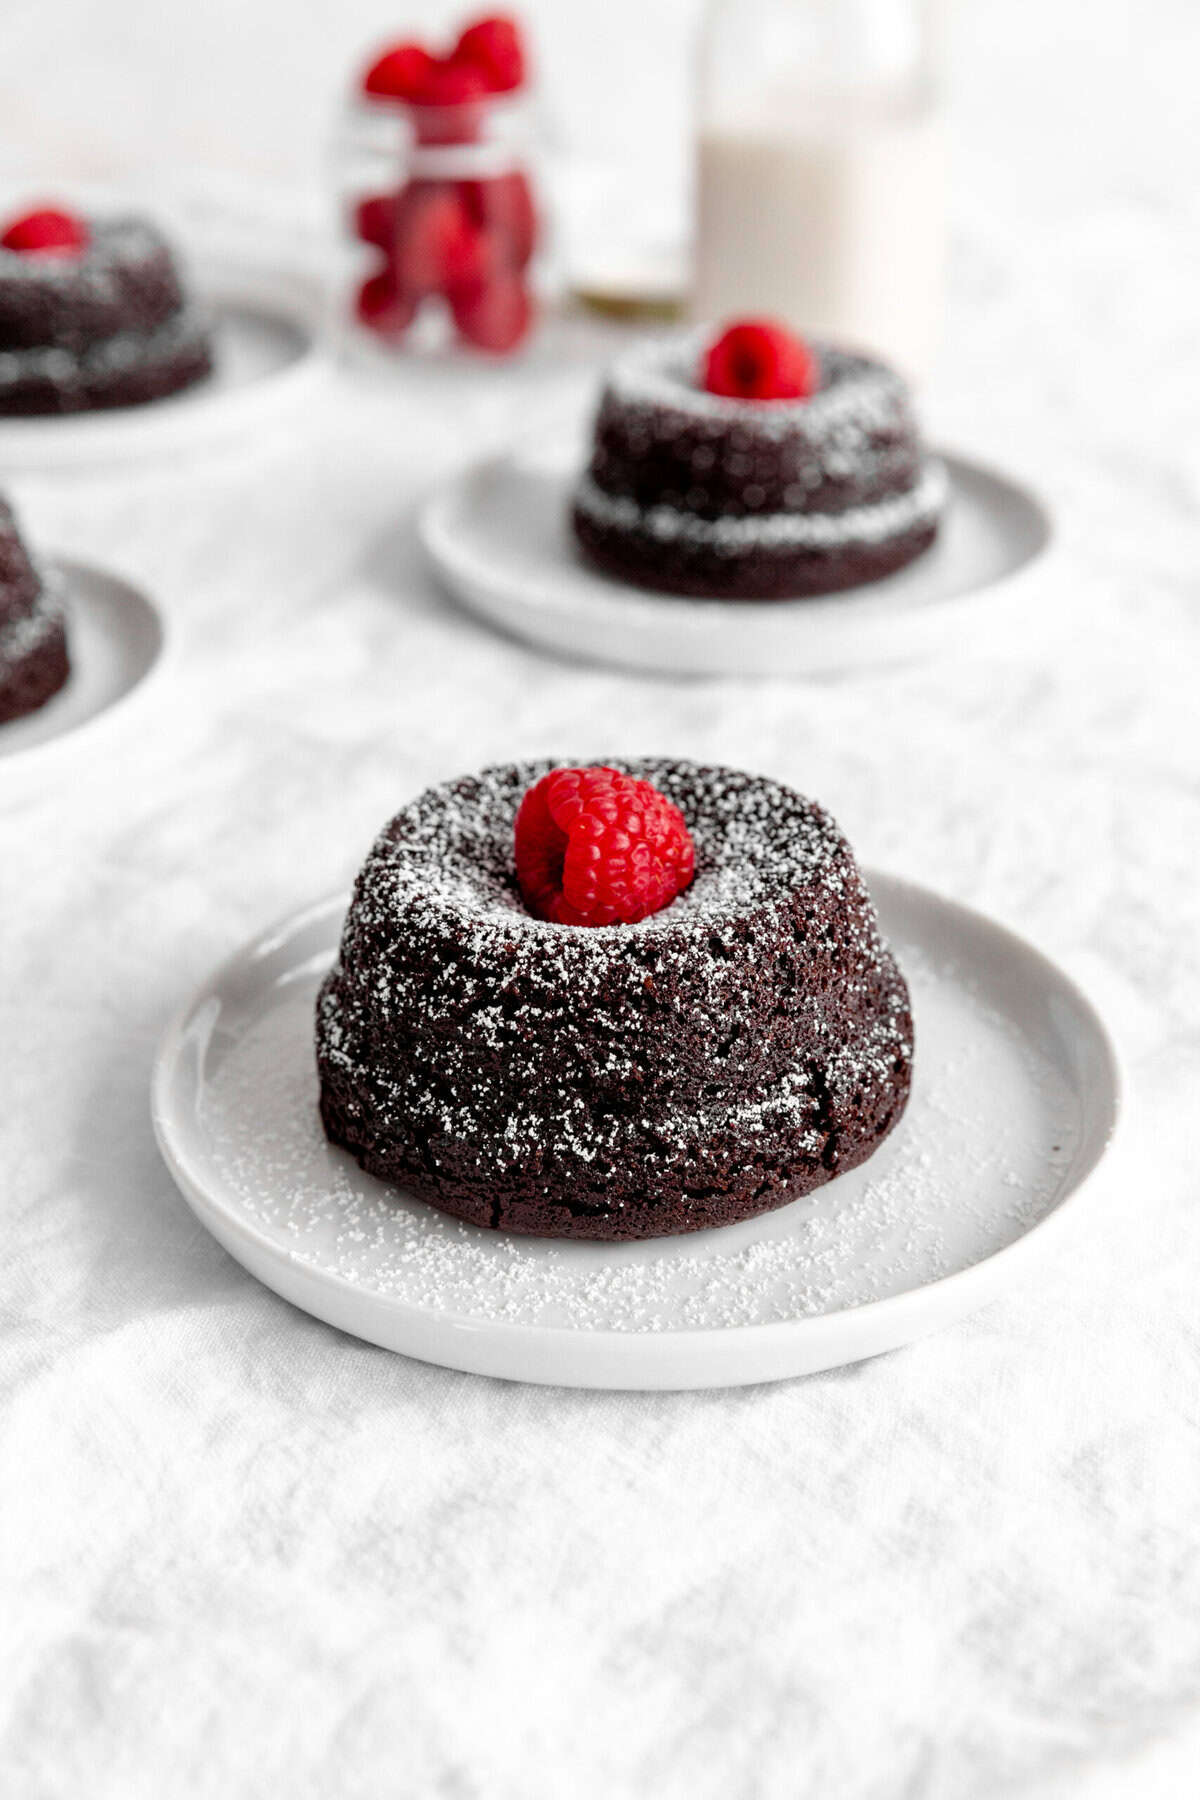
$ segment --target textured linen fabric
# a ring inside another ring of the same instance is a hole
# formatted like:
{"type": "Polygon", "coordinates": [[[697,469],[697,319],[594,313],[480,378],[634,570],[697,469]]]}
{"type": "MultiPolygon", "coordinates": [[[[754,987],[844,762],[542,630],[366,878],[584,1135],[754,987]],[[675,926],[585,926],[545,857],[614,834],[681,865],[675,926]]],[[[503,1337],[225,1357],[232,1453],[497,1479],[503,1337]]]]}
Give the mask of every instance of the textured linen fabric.
{"type": "Polygon", "coordinates": [[[0,1791],[43,1800],[442,1797],[452,1800],[777,1800],[1155,1800],[1194,1792],[1200,1753],[1200,1210],[1196,1207],[1197,951],[1200,388],[1195,198],[1182,121],[1193,122],[1189,7],[1047,4],[1033,15],[981,0],[968,29],[949,354],[927,408],[936,435],[1007,462],[1048,491],[1063,521],[1037,641],[959,647],[937,663],[823,683],[670,681],[568,666],[477,627],[433,590],[411,542],[410,509],[431,479],[582,398],[612,340],[556,332],[520,371],[408,371],[391,386],[342,380],[286,431],[164,465],[10,483],[33,540],[124,571],[158,597],[173,626],[171,665],[113,729],[44,764],[0,763],[0,1791]],[[597,748],[721,759],[793,782],[829,805],[861,857],[978,905],[1031,936],[1089,984],[1120,1035],[1129,1077],[1125,1140],[1055,1269],[962,1326],[883,1359],[813,1378],[745,1390],[638,1396],[527,1388],[425,1367],[341,1337],[262,1290],[197,1225],[157,1158],[147,1114],[151,1058],[166,1020],[213,964],[272,919],[348,879],[381,821],[424,783],[498,759],[597,748]],[[1065,91],[1087,96],[1085,131],[1065,91]]]}

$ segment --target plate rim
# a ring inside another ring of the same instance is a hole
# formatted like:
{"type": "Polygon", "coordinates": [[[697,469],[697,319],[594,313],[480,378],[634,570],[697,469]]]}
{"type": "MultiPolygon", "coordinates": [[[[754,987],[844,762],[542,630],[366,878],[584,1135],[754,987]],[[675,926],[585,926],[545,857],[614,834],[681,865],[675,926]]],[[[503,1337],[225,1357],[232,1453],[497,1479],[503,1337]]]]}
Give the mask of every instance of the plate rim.
{"type": "MultiPolygon", "coordinates": [[[[915,608],[909,605],[889,616],[885,583],[867,583],[856,589],[808,597],[721,602],[694,596],[655,593],[595,572],[595,579],[612,587],[611,596],[554,600],[539,591],[521,598],[519,575],[491,576],[491,598],[480,599],[477,589],[478,558],[470,569],[449,528],[455,506],[463,503],[474,483],[496,476],[516,462],[523,447],[535,443],[566,443],[580,438],[579,428],[560,422],[536,439],[527,434],[471,462],[434,486],[421,501],[416,514],[417,535],[429,568],[454,599],[474,614],[556,655],[646,674],[673,673],[676,678],[721,674],[722,668],[681,667],[672,671],[656,656],[600,656],[587,649],[566,649],[559,642],[526,628],[523,621],[542,617],[552,629],[586,617],[589,626],[618,617],[624,608],[704,608],[715,622],[734,623],[739,616],[754,628],[791,618],[801,625],[806,614],[817,625],[908,621],[913,632],[957,615],[964,601],[985,595],[994,600],[1041,572],[1060,541],[1059,523],[1053,506],[1043,493],[1005,467],[951,443],[930,443],[927,454],[945,465],[953,487],[957,475],[986,480],[1018,496],[1034,517],[1041,538],[1032,553],[1016,566],[915,608]]],[[[884,651],[860,658],[823,651],[809,671],[786,668],[734,670],[733,674],[776,674],[798,680],[846,668],[887,665],[906,652],[884,651]]],[[[559,476],[546,471],[546,480],[566,481],[566,469],[559,476]]],[[[922,653],[918,643],[907,654],[922,653]]]]}
{"type": "MultiPolygon", "coordinates": [[[[161,1157],[192,1212],[210,1232],[209,1215],[300,1282],[328,1289],[354,1303],[374,1305],[386,1315],[429,1327],[451,1340],[497,1340],[502,1351],[535,1349],[551,1363],[556,1349],[590,1360],[637,1364],[625,1380],[591,1373],[514,1373],[501,1367],[457,1361],[420,1349],[379,1346],[439,1366],[544,1385],[670,1391],[691,1387],[747,1385],[850,1364],[890,1348],[899,1348],[976,1311],[1009,1284],[1008,1276],[1044,1251],[1078,1213],[1101,1168],[1110,1162],[1124,1117],[1125,1084],[1118,1045],[1095,1004],[1073,976],[1027,938],[980,910],[906,878],[868,867],[862,871],[870,892],[889,887],[903,899],[951,910],[1048,974],[1087,1024],[1107,1071],[1107,1095],[1096,1149],[1074,1183],[1053,1206],[1013,1240],[978,1261],[896,1294],[801,1318],[646,1332],[523,1324],[424,1307],[371,1292],[345,1276],[316,1267],[211,1196],[195,1178],[176,1142],[167,1098],[191,1020],[228,980],[286,939],[348,904],[348,889],[295,908],[246,941],[211,970],[174,1012],[156,1049],[150,1089],[151,1121],[161,1157]],[[711,1376],[703,1368],[716,1357],[736,1360],[740,1351],[761,1351],[759,1362],[778,1363],[779,1353],[804,1345],[817,1351],[817,1361],[801,1355],[792,1369],[711,1376]],[[867,1346],[821,1360],[820,1338],[856,1329],[867,1346]],[[684,1360],[697,1364],[698,1379],[663,1379],[664,1366],[677,1362],[681,1348],[684,1360]],[[902,1326],[906,1313],[922,1308],[944,1313],[912,1329],[902,1326]],[[952,1303],[940,1309],[930,1296],[952,1303]]],[[[288,1295],[279,1296],[350,1335],[378,1345],[381,1341],[329,1318],[288,1295]]],[[[241,1264],[254,1279],[279,1294],[257,1271],[241,1264]]]]}
{"type": "MultiPolygon", "coordinates": [[[[0,755],[0,782],[10,764],[24,773],[33,762],[73,750],[85,736],[127,719],[127,708],[143,699],[174,663],[178,650],[177,634],[163,609],[141,583],[108,566],[52,550],[39,555],[38,562],[45,571],[62,574],[67,580],[67,627],[70,634],[70,612],[75,599],[69,583],[81,577],[85,580],[99,578],[145,609],[157,628],[157,643],[154,654],[142,673],[113,699],[78,722],[26,746],[0,755]]],[[[52,705],[57,696],[52,694],[46,704],[52,705]]],[[[68,655],[72,652],[68,634],[68,655]]]]}

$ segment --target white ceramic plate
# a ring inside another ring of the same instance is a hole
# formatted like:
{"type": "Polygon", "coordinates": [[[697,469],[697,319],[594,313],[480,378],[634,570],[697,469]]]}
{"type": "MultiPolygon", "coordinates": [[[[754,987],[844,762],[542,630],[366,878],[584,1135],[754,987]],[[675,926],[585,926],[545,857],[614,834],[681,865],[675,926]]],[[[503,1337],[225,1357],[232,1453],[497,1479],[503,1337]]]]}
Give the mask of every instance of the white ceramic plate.
{"type": "Polygon", "coordinates": [[[315,302],[303,289],[242,275],[198,280],[196,291],[213,312],[215,323],[215,367],[213,375],[176,395],[142,405],[69,415],[0,420],[0,468],[13,473],[49,471],[181,450],[264,426],[308,396],[324,374],[326,364],[318,345],[315,302]]]}
{"type": "Polygon", "coordinates": [[[0,726],[0,760],[48,751],[67,735],[98,723],[137,689],[162,656],[165,638],[163,621],[144,593],[119,577],[88,565],[56,558],[49,567],[63,585],[67,614],[68,648],[72,672],[63,688],[36,712],[0,726]]]}
{"type": "Polygon", "coordinates": [[[312,1026],[315,991],[336,947],[345,899],[327,901],[291,919],[238,954],[207,981],[163,1039],[155,1071],[152,1112],[161,1152],[198,1218],[247,1270],[289,1301],[339,1328],[396,1351],[462,1370],[550,1384],[622,1388],[677,1388],[742,1384],[808,1373],[891,1349],[958,1319],[1029,1276],[1056,1247],[1114,1131],[1119,1096],[1115,1052],[1091,1005],[1063,973],[1020,939],[972,911],[891,877],[870,876],[883,924],[913,987],[917,1042],[915,1088],[904,1120],[868,1165],[773,1213],[728,1228],[628,1245],[576,1244],[491,1233],[451,1220],[369,1177],[324,1138],[317,1115],[312,1026]]]}
{"type": "Polygon", "coordinates": [[[609,578],[587,564],[574,546],[567,517],[570,491],[586,452],[578,434],[569,432],[539,446],[515,449],[475,466],[427,500],[420,519],[421,538],[438,576],[455,597],[494,624],[563,655],[665,674],[818,676],[910,658],[1019,628],[1019,609],[1034,605],[1026,577],[1051,540],[1050,514],[1035,494],[1010,478],[960,456],[939,452],[951,476],[946,518],[933,549],[896,575],[841,595],[792,601],[714,602],[651,594],[609,578]]]}

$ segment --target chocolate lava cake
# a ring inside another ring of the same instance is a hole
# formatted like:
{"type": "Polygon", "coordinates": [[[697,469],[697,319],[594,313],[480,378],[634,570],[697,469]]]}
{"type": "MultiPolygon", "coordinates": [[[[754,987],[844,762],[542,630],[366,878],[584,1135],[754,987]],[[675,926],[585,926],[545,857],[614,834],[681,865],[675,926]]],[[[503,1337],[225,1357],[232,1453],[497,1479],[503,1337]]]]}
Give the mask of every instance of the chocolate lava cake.
{"type": "Polygon", "coordinates": [[[426,791],[385,826],[357,879],[336,962],[319,993],[316,1033],[321,1113],[327,1135],[371,1173],[472,1224],[522,1233],[612,1241],[721,1226],[781,1205],[864,1161],[902,1116],[911,1081],[912,1031],[909,997],[847,843],[821,807],[780,784],[729,769],[649,758],[616,766],[652,784],[681,810],[696,851],[692,884],[665,908],[638,923],[587,927],[549,923],[525,910],[513,866],[514,819],[523,796],[554,764],[505,765],[426,791]]]}
{"type": "Polygon", "coordinates": [[[769,599],[820,595],[870,582],[897,571],[929,548],[935,538],[947,488],[944,467],[923,453],[905,382],[880,362],[828,346],[810,345],[816,373],[813,393],[801,398],[744,398],[706,391],[699,374],[704,340],[693,336],[639,349],[615,365],[606,380],[595,424],[591,460],[573,495],[571,522],[580,547],[597,566],[622,580],[666,593],[718,599],[769,599]]]}
{"type": "MultiPolygon", "coordinates": [[[[80,222],[77,243],[66,249],[14,248],[0,243],[0,415],[46,415],[143,404],[175,393],[206,377],[213,369],[210,330],[205,316],[188,301],[171,248],[155,228],[136,217],[80,222]]],[[[20,240],[19,222],[4,237],[20,240]]]]}
{"type": "Polygon", "coordinates": [[[36,710],[55,694],[67,680],[69,668],[63,607],[53,585],[40,575],[20,539],[10,506],[0,497],[0,725],[36,710]]]}

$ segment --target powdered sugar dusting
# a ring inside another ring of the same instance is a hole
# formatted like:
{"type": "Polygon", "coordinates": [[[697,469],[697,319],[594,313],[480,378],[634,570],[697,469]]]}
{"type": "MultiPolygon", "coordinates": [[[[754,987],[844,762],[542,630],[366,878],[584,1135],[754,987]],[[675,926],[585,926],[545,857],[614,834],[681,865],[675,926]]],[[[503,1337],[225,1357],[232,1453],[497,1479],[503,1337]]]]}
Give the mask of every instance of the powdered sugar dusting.
{"type": "Polygon", "coordinates": [[[663,544],[676,543],[734,553],[749,549],[800,548],[828,549],[877,544],[935,522],[944,506],[947,490],[946,470],[940,462],[929,460],[913,488],[875,502],[831,513],[797,511],[733,516],[708,520],[671,505],[639,506],[631,497],[609,495],[587,474],[575,489],[574,505],[598,526],[644,535],[663,544]]]}
{"type": "Polygon", "coordinates": [[[410,904],[448,912],[474,934],[472,948],[486,938],[537,938],[537,959],[559,961],[565,977],[577,964],[611,956],[614,945],[664,932],[697,937],[714,926],[734,921],[753,906],[786,899],[798,885],[817,881],[839,894],[855,876],[852,859],[836,826],[824,809],[782,785],[732,770],[658,758],[618,759],[613,766],[656,785],[683,810],[697,852],[695,881],[668,907],[636,923],[571,930],[528,913],[516,889],[512,834],[517,805],[526,789],[557,765],[548,760],[502,765],[427,790],[405,807],[378,837],[367,866],[387,875],[369,894],[360,882],[357,905],[367,909],[372,897],[395,918],[410,904]]]}
{"type": "Polygon", "coordinates": [[[43,287],[106,292],[114,269],[130,263],[141,263],[162,252],[165,243],[161,235],[148,221],[132,216],[90,221],[90,240],[82,254],[66,256],[32,255],[0,246],[0,279],[7,283],[17,283],[36,289],[43,287]]]}
{"type": "Polygon", "coordinates": [[[711,394],[697,381],[697,371],[709,334],[690,332],[665,345],[655,339],[638,346],[613,363],[606,381],[607,393],[633,408],[668,408],[731,425],[750,424],[756,432],[782,435],[800,427],[813,435],[831,431],[851,420],[884,421],[906,400],[906,387],[900,377],[882,364],[824,345],[813,346],[821,372],[821,384],[814,394],[804,399],[760,401],[711,394]]]}
{"type": "Polygon", "coordinates": [[[49,578],[29,612],[0,626],[0,675],[38,649],[62,628],[65,610],[61,583],[55,578],[49,578]]]}

